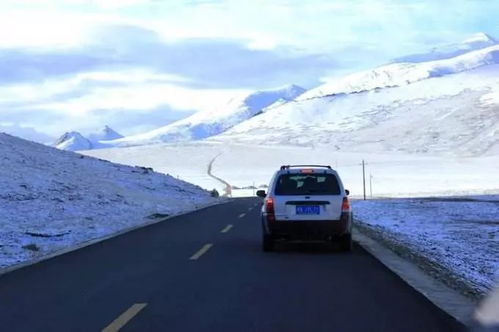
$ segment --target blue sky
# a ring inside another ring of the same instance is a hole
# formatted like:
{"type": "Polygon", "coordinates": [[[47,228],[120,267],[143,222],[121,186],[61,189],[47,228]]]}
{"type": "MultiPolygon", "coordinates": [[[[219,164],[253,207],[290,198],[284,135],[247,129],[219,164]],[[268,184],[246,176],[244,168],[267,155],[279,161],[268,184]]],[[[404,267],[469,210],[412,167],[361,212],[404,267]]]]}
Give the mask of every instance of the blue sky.
{"type": "Polygon", "coordinates": [[[79,130],[87,134],[107,124],[125,134],[136,133],[158,127],[198,111],[219,109],[229,99],[257,90],[297,84],[310,89],[326,79],[384,64],[397,57],[426,51],[435,46],[461,41],[473,33],[485,32],[497,38],[499,26],[495,16],[499,11],[499,2],[486,0],[397,0],[353,0],[347,1],[301,0],[218,0],[92,0],[3,0],[0,4],[0,130],[27,135],[33,128],[46,135],[57,136],[66,130],[79,130]]]}

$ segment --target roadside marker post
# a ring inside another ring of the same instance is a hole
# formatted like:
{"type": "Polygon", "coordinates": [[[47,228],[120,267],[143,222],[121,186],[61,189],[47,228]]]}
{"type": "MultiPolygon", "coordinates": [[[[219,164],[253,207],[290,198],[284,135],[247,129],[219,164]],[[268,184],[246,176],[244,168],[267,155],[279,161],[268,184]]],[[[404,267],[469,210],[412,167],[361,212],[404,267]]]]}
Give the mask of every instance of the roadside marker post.
{"type": "Polygon", "coordinates": [[[363,181],[363,200],[366,200],[366,186],[365,169],[365,162],[366,161],[362,160],[362,165],[363,181]]]}
{"type": "Polygon", "coordinates": [[[373,177],[371,173],[370,175],[370,196],[371,200],[373,198],[372,189],[372,181],[373,177]]]}

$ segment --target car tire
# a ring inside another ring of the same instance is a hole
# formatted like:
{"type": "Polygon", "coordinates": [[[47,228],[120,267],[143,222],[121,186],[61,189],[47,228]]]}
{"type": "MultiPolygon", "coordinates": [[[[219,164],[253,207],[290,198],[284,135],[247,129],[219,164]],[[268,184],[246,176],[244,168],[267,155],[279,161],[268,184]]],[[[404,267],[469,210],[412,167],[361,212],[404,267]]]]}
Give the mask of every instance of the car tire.
{"type": "Polygon", "coordinates": [[[340,239],[340,247],[342,251],[349,252],[351,251],[353,247],[352,236],[351,234],[344,234],[340,239]]]}
{"type": "Polygon", "coordinates": [[[262,240],[262,248],[264,252],[269,252],[274,250],[275,246],[275,242],[273,238],[270,235],[264,234],[262,240]]]}

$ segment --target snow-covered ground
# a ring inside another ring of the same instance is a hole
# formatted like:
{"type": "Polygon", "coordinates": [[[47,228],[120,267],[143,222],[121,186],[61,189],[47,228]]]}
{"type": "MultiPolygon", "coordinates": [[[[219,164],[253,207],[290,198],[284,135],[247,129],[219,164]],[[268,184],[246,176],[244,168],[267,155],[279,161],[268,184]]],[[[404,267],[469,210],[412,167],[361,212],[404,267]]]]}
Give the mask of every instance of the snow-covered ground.
{"type": "Polygon", "coordinates": [[[156,173],[143,168],[115,164],[70,152],[62,151],[0,133],[0,268],[9,266],[32,259],[81,243],[113,234],[120,231],[155,221],[150,217],[156,214],[164,216],[177,214],[215,203],[219,200],[210,197],[209,193],[196,186],[163,174],[156,173]]]}
{"type": "MultiPolygon", "coordinates": [[[[373,196],[398,197],[440,195],[499,193],[499,177],[493,175],[499,173],[499,156],[466,157],[434,156],[426,154],[391,153],[373,152],[369,153],[336,151],[326,147],[268,146],[245,144],[223,144],[219,142],[208,142],[204,141],[173,144],[162,144],[138,147],[106,149],[86,151],[82,153],[120,163],[150,167],[161,172],[165,172],[208,189],[217,188],[221,193],[224,186],[206,175],[209,161],[217,157],[213,165],[213,173],[236,187],[260,186],[268,184],[273,173],[279,166],[287,164],[327,164],[338,170],[345,185],[351,192],[353,197],[360,197],[362,193],[362,158],[367,162],[366,169],[367,193],[370,194],[369,185],[371,181],[373,196]]],[[[252,195],[252,190],[233,190],[234,195],[252,195]]]]}
{"type": "Polygon", "coordinates": [[[387,244],[401,254],[413,259],[426,270],[464,292],[470,293],[476,296],[486,294],[499,280],[499,196],[486,196],[414,198],[408,199],[383,199],[352,202],[358,224],[363,231],[387,244]]]}
{"type": "Polygon", "coordinates": [[[176,178],[198,185],[208,190],[216,188],[219,192],[223,192],[224,185],[210,177],[207,172],[209,163],[226,149],[222,144],[214,144],[202,142],[162,144],[142,146],[81,151],[81,153],[103,159],[118,163],[130,165],[137,165],[147,167],[152,167],[156,171],[171,175],[176,178]]]}

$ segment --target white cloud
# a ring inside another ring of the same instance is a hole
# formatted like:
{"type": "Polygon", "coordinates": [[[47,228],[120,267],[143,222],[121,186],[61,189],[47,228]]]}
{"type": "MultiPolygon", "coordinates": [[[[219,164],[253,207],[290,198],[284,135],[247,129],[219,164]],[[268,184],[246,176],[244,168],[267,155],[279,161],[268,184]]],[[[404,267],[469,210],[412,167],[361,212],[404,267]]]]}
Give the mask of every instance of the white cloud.
{"type": "Polygon", "coordinates": [[[25,126],[20,126],[14,123],[5,122],[0,122],[0,132],[4,132],[8,134],[23,138],[29,140],[38,142],[44,144],[49,144],[54,143],[55,137],[47,135],[38,131],[34,128],[25,126]]]}
{"type": "Polygon", "coordinates": [[[68,113],[74,116],[83,116],[92,111],[102,109],[126,109],[132,112],[135,110],[140,112],[149,109],[154,109],[162,105],[168,104],[175,109],[191,111],[194,110],[215,110],[226,102],[233,96],[242,93],[232,90],[221,90],[205,89],[199,90],[184,88],[172,85],[157,83],[140,83],[138,84],[130,83],[125,86],[107,87],[102,87],[96,88],[84,96],[64,101],[35,104],[32,106],[40,110],[57,111],[64,113],[68,113]]]}
{"type": "MultiPolygon", "coordinates": [[[[9,127],[12,133],[27,133],[20,126],[34,127],[53,136],[57,136],[68,130],[79,130],[85,132],[92,132],[106,124],[119,123],[124,133],[137,133],[136,128],[152,129],[151,124],[152,119],[160,119],[157,121],[166,121],[171,118],[178,119],[183,112],[187,116],[198,110],[216,111],[217,107],[223,107],[231,97],[248,94],[248,90],[220,89],[194,89],[173,84],[171,82],[186,81],[183,78],[171,75],[159,74],[145,70],[133,69],[134,70],[87,72],[64,79],[55,79],[47,80],[40,84],[25,83],[8,86],[0,89],[0,118],[9,118],[1,124],[5,127],[9,127]],[[142,118],[143,123],[133,123],[142,118]],[[125,118],[131,119],[126,125],[125,118]]],[[[165,122],[157,122],[157,126],[165,125],[165,122]]]]}

